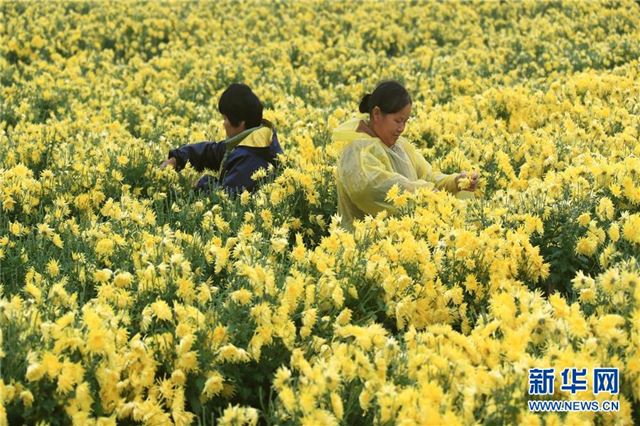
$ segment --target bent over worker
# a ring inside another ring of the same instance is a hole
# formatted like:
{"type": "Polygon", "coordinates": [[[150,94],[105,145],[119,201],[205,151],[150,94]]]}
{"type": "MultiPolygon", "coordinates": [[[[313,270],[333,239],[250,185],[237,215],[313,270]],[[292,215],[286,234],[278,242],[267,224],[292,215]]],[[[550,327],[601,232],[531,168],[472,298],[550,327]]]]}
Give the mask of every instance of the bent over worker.
{"type": "Polygon", "coordinates": [[[345,145],[338,162],[337,171],[338,212],[342,218],[342,224],[346,229],[353,230],[353,221],[362,219],[367,215],[374,215],[383,210],[395,211],[393,207],[385,198],[392,185],[397,185],[401,190],[413,192],[422,187],[445,190],[461,198],[471,198],[477,185],[479,176],[476,172],[469,175],[465,172],[450,175],[439,173],[434,173],[430,165],[411,143],[401,136],[411,112],[412,103],[409,94],[401,84],[395,81],[386,81],[379,84],[373,92],[364,96],[359,107],[360,112],[368,114],[367,117],[350,119],[334,130],[333,135],[334,142],[345,145]],[[458,189],[458,183],[461,178],[470,178],[470,185],[465,192],[458,189]]]}
{"type": "Polygon", "coordinates": [[[172,167],[179,171],[189,162],[198,171],[208,169],[220,172],[217,179],[210,175],[203,176],[196,184],[196,190],[206,190],[217,187],[221,187],[231,193],[239,193],[245,190],[251,192],[257,189],[258,183],[250,177],[261,168],[269,169],[269,165],[277,166],[277,157],[282,151],[273,125],[263,118],[263,106],[259,99],[246,84],[231,84],[222,94],[219,101],[218,108],[224,119],[223,123],[227,139],[220,142],[203,142],[184,145],[169,152],[167,160],[162,163],[161,168],[172,167]]]}

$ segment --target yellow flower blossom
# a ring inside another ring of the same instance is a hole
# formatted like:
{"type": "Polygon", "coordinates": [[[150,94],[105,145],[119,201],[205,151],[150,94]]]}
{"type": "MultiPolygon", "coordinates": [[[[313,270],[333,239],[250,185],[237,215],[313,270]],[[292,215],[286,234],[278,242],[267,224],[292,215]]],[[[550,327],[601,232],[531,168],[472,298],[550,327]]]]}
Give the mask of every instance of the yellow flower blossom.
{"type": "Polygon", "coordinates": [[[94,276],[94,280],[99,283],[104,283],[108,281],[111,278],[112,272],[111,270],[104,268],[106,269],[102,269],[95,271],[94,276]]]}
{"type": "Polygon", "coordinates": [[[164,300],[159,300],[152,303],[150,306],[155,317],[160,320],[170,321],[173,317],[172,310],[164,300]]]}
{"type": "Polygon", "coordinates": [[[53,278],[57,277],[59,275],[60,271],[60,267],[58,261],[55,259],[51,259],[47,264],[47,271],[49,275],[53,278]]]}
{"type": "Polygon", "coordinates": [[[623,237],[627,240],[636,244],[640,244],[640,214],[633,214],[628,217],[623,226],[623,237]]]}
{"type": "Polygon", "coordinates": [[[224,379],[218,372],[213,372],[208,378],[205,383],[203,388],[202,393],[205,398],[210,398],[217,395],[221,392],[223,388],[224,379]]]}
{"type": "Polygon", "coordinates": [[[231,293],[230,297],[234,301],[240,305],[244,305],[248,304],[251,300],[252,296],[252,294],[249,290],[245,289],[241,289],[231,293]]]}

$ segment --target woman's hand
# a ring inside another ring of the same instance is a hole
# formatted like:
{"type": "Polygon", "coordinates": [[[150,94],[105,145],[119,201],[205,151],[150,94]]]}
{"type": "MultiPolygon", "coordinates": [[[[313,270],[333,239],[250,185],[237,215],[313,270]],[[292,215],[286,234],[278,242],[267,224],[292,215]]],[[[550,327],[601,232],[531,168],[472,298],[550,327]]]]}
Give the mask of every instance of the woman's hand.
{"type": "Polygon", "coordinates": [[[468,185],[459,189],[461,189],[473,192],[477,187],[480,175],[477,171],[473,171],[470,175],[465,170],[459,174],[455,177],[456,184],[459,184],[462,179],[468,179],[468,185]]]}
{"type": "Polygon", "coordinates": [[[160,170],[164,169],[169,166],[173,168],[174,169],[176,169],[176,159],[173,157],[166,160],[160,165],[160,170]]]}

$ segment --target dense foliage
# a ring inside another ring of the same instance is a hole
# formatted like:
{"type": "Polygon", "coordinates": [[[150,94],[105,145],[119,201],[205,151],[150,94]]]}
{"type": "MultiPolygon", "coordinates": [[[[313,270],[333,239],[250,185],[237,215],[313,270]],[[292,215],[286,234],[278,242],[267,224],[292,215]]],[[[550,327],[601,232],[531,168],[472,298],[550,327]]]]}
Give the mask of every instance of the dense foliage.
{"type": "Polygon", "coordinates": [[[640,98],[640,6],[630,1],[414,2],[4,2],[0,4],[0,424],[327,424],[630,424],[640,422],[640,98]],[[402,80],[414,98],[413,114],[405,134],[435,167],[445,172],[476,169],[483,175],[477,201],[460,201],[443,193],[389,194],[403,214],[368,218],[351,234],[341,229],[336,215],[335,166],[341,148],[331,142],[331,130],[354,114],[361,96],[387,77],[402,80]],[[223,137],[217,100],[227,85],[238,80],[249,84],[267,105],[266,117],[275,123],[285,152],[282,169],[254,195],[196,194],[190,188],[199,175],[190,167],[179,174],[157,168],[172,146],[223,137]],[[619,367],[620,395],[575,395],[557,390],[554,399],[619,399],[619,413],[532,413],[526,408],[528,368],[619,367]]]}

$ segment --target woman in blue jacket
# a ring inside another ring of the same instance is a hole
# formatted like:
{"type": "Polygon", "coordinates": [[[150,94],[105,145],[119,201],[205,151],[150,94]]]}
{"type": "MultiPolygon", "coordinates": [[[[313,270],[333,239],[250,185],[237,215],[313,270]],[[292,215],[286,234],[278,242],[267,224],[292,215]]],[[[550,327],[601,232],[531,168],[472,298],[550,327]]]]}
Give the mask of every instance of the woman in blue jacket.
{"type": "Polygon", "coordinates": [[[246,84],[231,84],[221,95],[218,105],[219,112],[224,116],[224,127],[227,138],[220,142],[203,142],[185,145],[170,151],[167,160],[162,163],[161,168],[170,166],[179,171],[189,162],[198,172],[207,169],[219,171],[219,178],[208,175],[203,176],[196,184],[197,190],[207,190],[213,187],[221,187],[232,193],[239,193],[245,190],[251,192],[257,189],[257,183],[250,178],[259,169],[277,165],[277,155],[282,152],[274,126],[262,117],[263,105],[246,84]]]}

